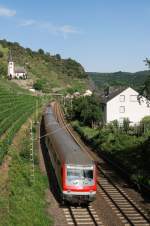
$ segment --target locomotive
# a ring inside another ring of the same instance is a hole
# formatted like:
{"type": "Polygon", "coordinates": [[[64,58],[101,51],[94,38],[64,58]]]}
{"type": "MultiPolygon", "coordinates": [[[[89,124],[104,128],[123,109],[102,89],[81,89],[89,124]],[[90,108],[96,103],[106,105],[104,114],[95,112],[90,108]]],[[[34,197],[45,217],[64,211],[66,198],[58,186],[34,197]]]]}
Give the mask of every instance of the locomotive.
{"type": "Polygon", "coordinates": [[[76,143],[70,134],[63,128],[59,124],[55,117],[51,106],[47,106],[44,112],[44,116],[45,130],[46,134],[45,137],[45,141],[55,173],[58,183],[59,189],[61,193],[61,198],[63,202],[67,201],[73,203],[82,203],[86,204],[94,200],[96,195],[96,167],[94,162],[88,154],[83,151],[80,146],[76,143]]]}

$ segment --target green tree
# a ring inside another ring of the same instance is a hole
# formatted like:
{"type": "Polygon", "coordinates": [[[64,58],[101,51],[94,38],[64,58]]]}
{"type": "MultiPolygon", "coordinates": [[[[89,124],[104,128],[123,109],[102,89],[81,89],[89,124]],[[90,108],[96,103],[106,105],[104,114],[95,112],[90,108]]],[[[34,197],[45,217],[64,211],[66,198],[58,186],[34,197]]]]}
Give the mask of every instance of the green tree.
{"type": "Polygon", "coordinates": [[[86,124],[92,127],[94,124],[98,124],[103,121],[103,117],[101,108],[100,104],[97,100],[95,96],[86,96],[88,97],[83,97],[77,98],[73,100],[72,116],[85,124],[86,124]]]}
{"type": "Polygon", "coordinates": [[[61,55],[60,54],[56,54],[55,57],[57,60],[61,60],[61,55]]]}
{"type": "Polygon", "coordinates": [[[38,52],[40,55],[44,55],[44,50],[43,49],[39,49],[38,52]]]}
{"type": "MultiPolygon", "coordinates": [[[[142,95],[146,97],[148,99],[150,99],[150,76],[149,76],[144,83],[144,85],[140,92],[140,95],[142,95]]],[[[150,70],[150,61],[147,57],[144,61],[146,65],[146,67],[147,65],[150,70]]],[[[139,98],[140,100],[140,97],[139,98]]]]}

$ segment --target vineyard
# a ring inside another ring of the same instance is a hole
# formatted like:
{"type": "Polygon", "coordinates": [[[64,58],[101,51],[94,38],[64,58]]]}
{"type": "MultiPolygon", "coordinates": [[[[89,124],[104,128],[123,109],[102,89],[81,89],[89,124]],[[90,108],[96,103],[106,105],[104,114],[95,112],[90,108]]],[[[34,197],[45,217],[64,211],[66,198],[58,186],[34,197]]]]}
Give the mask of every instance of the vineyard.
{"type": "Polygon", "coordinates": [[[22,125],[33,112],[35,112],[36,106],[40,106],[41,102],[41,100],[39,97],[33,96],[26,92],[19,90],[21,89],[12,88],[12,86],[8,85],[7,87],[3,86],[3,84],[0,80],[0,164],[2,163],[3,159],[7,152],[10,144],[11,144],[14,137],[16,133],[20,128],[22,125]]]}

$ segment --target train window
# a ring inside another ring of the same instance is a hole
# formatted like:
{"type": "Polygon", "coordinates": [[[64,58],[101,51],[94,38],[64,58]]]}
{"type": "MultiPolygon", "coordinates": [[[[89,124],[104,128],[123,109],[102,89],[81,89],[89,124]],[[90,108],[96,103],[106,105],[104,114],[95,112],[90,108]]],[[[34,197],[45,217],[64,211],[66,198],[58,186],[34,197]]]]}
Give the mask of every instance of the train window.
{"type": "Polygon", "coordinates": [[[93,170],[85,170],[83,171],[84,175],[84,178],[93,179],[93,170]]]}
{"type": "Polygon", "coordinates": [[[81,175],[81,170],[79,169],[68,169],[67,172],[67,177],[71,179],[76,179],[74,178],[80,179],[81,175]]]}
{"type": "Polygon", "coordinates": [[[94,184],[93,175],[93,170],[91,169],[75,168],[71,168],[67,169],[67,184],[70,185],[74,185],[79,186],[79,185],[83,186],[92,185],[94,184]]]}

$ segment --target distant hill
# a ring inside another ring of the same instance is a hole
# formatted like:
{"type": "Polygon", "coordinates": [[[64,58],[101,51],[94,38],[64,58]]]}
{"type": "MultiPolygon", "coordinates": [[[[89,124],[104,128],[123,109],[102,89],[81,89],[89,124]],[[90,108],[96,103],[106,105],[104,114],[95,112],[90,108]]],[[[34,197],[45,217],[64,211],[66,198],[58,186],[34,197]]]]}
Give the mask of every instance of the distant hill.
{"type": "Polygon", "coordinates": [[[145,81],[150,75],[150,71],[146,70],[145,71],[141,71],[133,73],[128,72],[124,72],[120,71],[113,73],[104,73],[90,72],[86,73],[89,75],[90,79],[92,79],[96,85],[99,89],[103,89],[103,88],[108,86],[113,87],[120,87],[122,86],[127,87],[129,86],[138,90],[142,87],[145,81]]]}
{"type": "Polygon", "coordinates": [[[53,89],[57,90],[61,90],[69,88],[70,89],[83,89],[87,84],[87,75],[84,70],[81,64],[70,58],[66,59],[62,59],[59,54],[53,55],[52,56],[49,52],[45,52],[41,49],[34,51],[29,48],[23,48],[20,44],[16,42],[12,43],[5,40],[0,40],[0,77],[7,77],[7,62],[9,50],[11,49],[14,61],[16,65],[23,66],[26,68],[29,78],[33,79],[35,83],[38,79],[38,86],[39,82],[43,92],[52,92],[53,89]]]}

